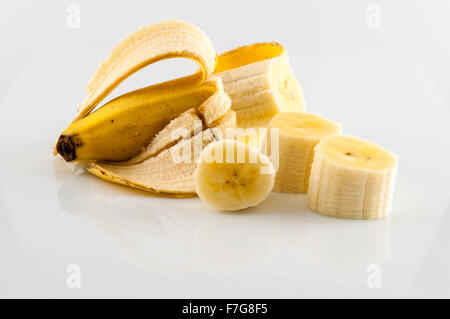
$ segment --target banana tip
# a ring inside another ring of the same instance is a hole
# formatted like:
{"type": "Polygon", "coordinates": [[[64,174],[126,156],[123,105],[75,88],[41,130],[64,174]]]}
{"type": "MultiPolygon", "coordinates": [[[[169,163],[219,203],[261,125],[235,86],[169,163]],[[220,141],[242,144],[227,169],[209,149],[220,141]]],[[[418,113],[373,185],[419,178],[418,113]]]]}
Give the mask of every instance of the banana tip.
{"type": "Polygon", "coordinates": [[[61,135],[58,140],[56,147],[59,154],[68,162],[75,160],[76,156],[75,149],[75,144],[71,136],[65,135],[61,135]]]}

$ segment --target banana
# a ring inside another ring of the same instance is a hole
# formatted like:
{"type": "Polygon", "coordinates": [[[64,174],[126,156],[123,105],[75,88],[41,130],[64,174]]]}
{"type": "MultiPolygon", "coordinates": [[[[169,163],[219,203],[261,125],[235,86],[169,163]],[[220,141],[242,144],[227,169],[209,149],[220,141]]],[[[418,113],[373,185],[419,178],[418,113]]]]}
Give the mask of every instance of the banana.
{"type": "Polygon", "coordinates": [[[266,198],[272,189],[274,183],[275,171],[269,159],[255,149],[237,141],[227,139],[211,143],[203,149],[197,168],[194,173],[195,187],[198,196],[204,201],[218,209],[234,211],[258,205],[266,198]]]}
{"type": "Polygon", "coordinates": [[[211,85],[198,86],[215,71],[216,54],[208,37],[197,27],[187,22],[175,20],[168,20],[141,28],[120,42],[112,51],[106,61],[101,64],[87,87],[87,95],[71,125],[62,133],[54,149],[54,154],[60,153],[66,161],[87,159],[92,160],[125,160],[137,154],[141,147],[146,146],[151,138],[172,119],[191,107],[197,107],[216,91],[211,85]],[[108,103],[93,113],[90,119],[77,123],[86,117],[107,95],[125,79],[145,66],[164,59],[180,57],[191,59],[199,64],[200,70],[192,75],[134,91],[121,96],[108,103]]]}
{"type": "MultiPolygon", "coordinates": [[[[213,122],[210,126],[215,129],[215,131],[216,135],[220,135],[221,139],[225,138],[227,130],[234,129],[236,126],[236,112],[230,108],[226,114],[221,118],[220,119],[213,122]]],[[[229,106],[230,104],[231,106],[231,100],[230,102],[229,106]]]]}
{"type": "MultiPolygon", "coordinates": [[[[56,150],[66,161],[83,160],[125,161],[138,154],[143,147],[147,146],[157,133],[173,119],[188,109],[197,107],[216,92],[222,90],[216,81],[200,83],[214,72],[226,82],[223,94],[214,95],[216,99],[223,100],[226,92],[232,96],[233,107],[237,112],[237,126],[244,127],[264,126],[275,113],[288,110],[304,110],[304,105],[301,90],[290,68],[285,50],[281,45],[274,43],[256,44],[238,48],[220,55],[215,66],[215,53],[207,36],[197,28],[186,22],[171,20],[142,28],[121,42],[112,52],[110,56],[99,68],[88,86],[88,94],[72,124],[61,134],[56,145],[56,150]],[[110,101],[91,114],[92,109],[124,79],[146,65],[170,57],[188,57],[199,63],[200,71],[192,75],[130,92],[110,101]]],[[[205,122],[210,125],[206,113],[205,122]]],[[[255,145],[259,142],[251,141],[255,145]]]]}
{"type": "MultiPolygon", "coordinates": [[[[151,143],[139,154],[129,161],[116,163],[95,162],[90,164],[87,169],[91,173],[105,180],[160,194],[168,194],[179,197],[195,196],[195,188],[193,175],[202,149],[211,142],[222,138],[222,129],[235,127],[235,113],[231,108],[231,100],[220,91],[212,96],[197,109],[189,109],[171,122],[157,134],[151,143]],[[210,122],[210,127],[206,124],[210,122]]],[[[215,79],[220,83],[220,78],[215,79]]]]}
{"type": "Polygon", "coordinates": [[[214,127],[218,125],[235,128],[235,112],[230,112],[231,101],[224,91],[220,77],[213,77],[205,83],[213,83],[217,91],[202,103],[198,108],[191,108],[170,122],[164,129],[157,133],[149,145],[133,158],[126,162],[126,164],[134,164],[140,162],[158,154],[162,150],[166,149],[167,147],[175,144],[183,138],[186,138],[194,135],[208,127],[214,127]]]}
{"type": "Polygon", "coordinates": [[[352,219],[372,219],[388,216],[392,208],[392,201],[394,184],[397,167],[397,159],[395,155],[373,143],[353,137],[341,135],[336,135],[323,138],[316,148],[309,181],[308,200],[310,208],[318,213],[328,216],[352,219]]]}
{"type": "Polygon", "coordinates": [[[279,43],[259,43],[237,48],[219,55],[216,68],[214,74],[222,78],[225,90],[232,100],[232,108],[236,111],[237,121],[237,126],[242,128],[267,126],[272,117],[280,112],[295,111],[304,111],[306,107],[301,88],[290,67],[286,51],[279,43]]]}
{"type": "Polygon", "coordinates": [[[88,116],[71,124],[61,135],[57,143],[57,151],[66,161],[81,160],[92,160],[121,161],[128,160],[140,152],[143,147],[147,146],[157,133],[162,129],[172,120],[188,109],[197,108],[215,94],[224,94],[220,78],[215,77],[199,85],[183,80],[172,81],[141,89],[125,94],[109,102],[88,116]]]}
{"type": "Polygon", "coordinates": [[[272,139],[268,139],[269,147],[269,152],[276,152],[278,149],[278,154],[270,154],[278,157],[278,168],[275,180],[275,185],[273,190],[277,192],[300,193],[306,193],[308,188],[308,182],[310,174],[310,168],[314,153],[314,147],[319,143],[320,139],[326,136],[341,133],[342,129],[341,125],[314,114],[304,113],[287,112],[276,115],[270,122],[269,129],[278,129],[278,147],[273,147],[270,143],[272,139]]]}
{"type": "Polygon", "coordinates": [[[208,129],[203,131],[191,138],[181,141],[175,145],[163,151],[156,156],[139,163],[131,165],[122,165],[102,163],[91,163],[87,169],[91,173],[105,180],[112,182],[155,193],[164,194],[179,197],[184,197],[195,196],[195,188],[193,176],[196,166],[196,161],[201,152],[202,148],[217,139],[216,138],[212,129],[208,129]]]}
{"type": "Polygon", "coordinates": [[[125,162],[120,162],[125,165],[134,164],[141,162],[149,158],[157,155],[164,150],[176,144],[183,139],[186,139],[195,135],[196,132],[203,130],[203,124],[200,116],[195,108],[191,108],[173,120],[159,132],[156,135],[151,142],[148,147],[144,148],[142,152],[137,155],[130,160],[125,162]],[[177,129],[181,130],[179,134],[177,134],[177,129]]]}

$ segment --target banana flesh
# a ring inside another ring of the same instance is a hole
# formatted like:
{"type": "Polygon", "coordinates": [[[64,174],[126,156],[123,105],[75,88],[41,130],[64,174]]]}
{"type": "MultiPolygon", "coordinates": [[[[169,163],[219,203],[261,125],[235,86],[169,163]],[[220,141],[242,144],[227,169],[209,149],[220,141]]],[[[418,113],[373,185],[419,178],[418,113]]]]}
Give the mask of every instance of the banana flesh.
{"type": "Polygon", "coordinates": [[[118,161],[128,159],[137,153],[139,149],[148,144],[150,139],[172,119],[191,107],[197,107],[208,97],[215,92],[213,88],[208,92],[207,86],[197,86],[211,75],[215,67],[216,54],[208,37],[197,27],[187,22],[175,20],[168,20],[141,28],[120,42],[97,70],[87,87],[87,95],[71,125],[63,132],[53,150],[54,154],[60,153],[67,161],[89,159],[114,160],[118,161]],[[80,120],[84,118],[116,87],[125,79],[145,66],[164,59],[181,57],[191,59],[199,64],[200,70],[192,75],[134,91],[121,96],[108,103],[95,112],[89,119],[75,125],[80,120]],[[74,150],[84,144],[86,151],[79,153],[74,150]],[[119,124],[115,123],[120,116],[119,124]],[[110,143],[111,139],[118,143],[110,143]]]}
{"type": "Polygon", "coordinates": [[[257,127],[266,127],[273,116],[281,112],[296,111],[304,111],[306,107],[304,102],[302,90],[291,69],[285,49],[279,43],[260,43],[237,48],[219,55],[215,75],[222,77],[225,90],[232,100],[232,108],[236,111],[237,121],[237,126],[242,128],[257,127]]]}
{"type": "MultiPolygon", "coordinates": [[[[152,143],[134,158],[126,162],[112,163],[97,162],[90,164],[87,170],[91,173],[105,180],[156,193],[167,194],[180,197],[189,196],[196,196],[193,176],[201,150],[211,142],[222,138],[222,129],[235,127],[235,113],[231,108],[231,101],[225,98],[223,99],[213,96],[198,108],[188,110],[172,121],[156,135],[152,143]],[[180,129],[184,132],[181,135],[176,131],[180,129]],[[209,129],[207,123],[211,123],[209,129]]],[[[221,96],[219,91],[216,95],[221,96]]]]}
{"type": "Polygon", "coordinates": [[[275,171],[269,159],[255,149],[237,141],[233,140],[222,140],[209,144],[203,151],[198,166],[195,172],[195,188],[198,195],[205,202],[218,209],[234,211],[257,205],[263,201],[268,195],[272,189],[274,183],[275,171]]]}
{"type": "Polygon", "coordinates": [[[199,130],[203,131],[203,123],[195,108],[191,108],[173,120],[159,132],[156,135],[148,147],[144,148],[142,152],[137,155],[130,160],[122,163],[126,165],[138,163],[155,156],[166,149],[176,144],[183,139],[187,139],[195,135],[195,132],[199,130]],[[184,130],[177,133],[177,129],[184,130]]]}
{"type": "Polygon", "coordinates": [[[196,162],[197,158],[201,153],[202,148],[216,139],[212,129],[208,129],[203,131],[191,138],[181,141],[175,145],[163,151],[158,155],[140,163],[132,165],[122,165],[102,163],[93,163],[86,169],[91,173],[105,180],[112,182],[155,193],[181,197],[195,196],[195,187],[193,175],[196,167],[196,162]]]}
{"type": "MultiPolygon", "coordinates": [[[[216,135],[220,135],[221,139],[226,138],[226,134],[227,130],[234,129],[236,126],[236,112],[230,108],[224,116],[218,120],[214,121],[210,126],[210,127],[215,128],[215,133],[216,135]]],[[[230,104],[231,106],[231,101],[230,104]]]]}
{"type": "Polygon", "coordinates": [[[224,91],[220,77],[213,77],[205,83],[213,83],[217,91],[202,103],[198,108],[191,108],[170,122],[164,129],[157,133],[149,145],[138,154],[125,163],[130,164],[137,163],[156,155],[161,151],[181,140],[182,138],[186,138],[194,135],[208,127],[214,127],[219,124],[228,127],[235,127],[235,120],[233,123],[234,112],[229,112],[231,107],[231,101],[224,91]],[[228,117],[224,118],[229,113],[228,117]]]}
{"type": "Polygon", "coordinates": [[[397,159],[395,155],[373,143],[353,137],[340,135],[326,137],[317,145],[311,171],[308,193],[308,200],[310,208],[319,213],[328,216],[352,219],[375,219],[389,215],[392,208],[393,187],[397,168],[397,159]]]}
{"type": "MultiPolygon", "coordinates": [[[[140,152],[142,148],[147,146],[157,133],[162,129],[172,120],[188,109],[197,108],[204,103],[210,104],[225,101],[209,100],[215,94],[224,95],[223,88],[220,78],[214,77],[199,85],[194,85],[188,81],[181,81],[156,85],[131,92],[114,99],[86,117],[71,124],[61,135],[57,143],[57,149],[66,161],[81,160],[95,160],[118,161],[128,160],[140,152]]],[[[216,111],[211,110],[209,116],[214,120],[215,112],[220,111],[220,105],[216,111]]]]}
{"type": "Polygon", "coordinates": [[[308,188],[308,182],[310,174],[310,169],[314,153],[314,148],[323,137],[335,134],[339,134],[342,130],[341,125],[328,120],[320,116],[308,113],[299,113],[287,112],[276,115],[271,121],[269,125],[270,129],[274,128],[279,130],[278,159],[278,168],[275,180],[275,185],[273,190],[277,192],[298,193],[306,193],[308,188]]]}

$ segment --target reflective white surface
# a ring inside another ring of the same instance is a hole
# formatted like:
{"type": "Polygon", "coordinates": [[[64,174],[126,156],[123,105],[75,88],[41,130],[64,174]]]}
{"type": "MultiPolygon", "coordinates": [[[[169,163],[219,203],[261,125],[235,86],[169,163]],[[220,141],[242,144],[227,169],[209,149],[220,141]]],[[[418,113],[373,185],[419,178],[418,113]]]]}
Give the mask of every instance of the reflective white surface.
{"type": "MultiPolygon", "coordinates": [[[[430,56],[441,57],[437,53],[423,56],[420,50],[382,47],[391,40],[384,28],[372,39],[384,49],[337,48],[331,52],[319,46],[303,50],[296,37],[286,36],[280,26],[266,35],[246,29],[242,41],[235,40],[212,21],[198,21],[221,51],[224,42],[231,47],[250,41],[280,39],[287,47],[294,70],[302,84],[310,111],[330,118],[342,124],[346,133],[371,140],[396,153],[400,161],[392,216],[374,221],[350,221],[319,216],[308,209],[305,195],[272,194],[260,206],[235,214],[214,211],[197,199],[175,199],[155,196],[102,181],[51,155],[51,148],[59,133],[74,115],[76,106],[83,100],[83,89],[98,62],[105,57],[110,46],[134,27],[126,26],[115,36],[107,34],[112,43],[91,48],[53,44],[36,48],[19,69],[6,65],[11,80],[0,94],[0,165],[0,297],[138,297],[179,298],[253,297],[282,298],[309,297],[450,297],[450,259],[448,247],[450,240],[449,172],[450,146],[448,89],[450,85],[444,71],[450,66],[444,61],[429,64],[430,56]],[[81,288],[69,288],[67,266],[78,264],[81,270],[81,288]],[[379,275],[380,288],[370,288],[374,275],[379,275]],[[435,72],[440,62],[444,73],[435,72]],[[253,40],[248,36],[253,32],[259,35],[253,40]]],[[[162,63],[127,81],[115,94],[141,86],[153,71],[153,81],[171,77],[178,64],[162,63]]],[[[89,12],[101,10],[82,3],[85,24],[79,31],[89,41],[93,41],[88,29],[99,31],[91,22],[89,12]]],[[[389,28],[389,16],[405,8],[380,5],[386,14],[385,28],[389,28]]],[[[331,37],[320,33],[330,22],[321,20],[317,22],[319,38],[331,41],[331,37]]],[[[170,16],[163,12],[147,21],[155,21],[170,16]]],[[[355,39],[363,41],[364,29],[355,33],[355,39]]],[[[197,22],[189,12],[178,17],[197,22]]],[[[354,13],[361,9],[364,20],[364,7],[349,7],[354,13]]],[[[183,71],[189,72],[193,65],[181,64],[183,71]]],[[[301,7],[312,12],[321,12],[317,8],[301,7]]],[[[408,31],[396,29],[397,33],[408,36],[408,31]]],[[[450,31],[447,23],[440,32],[450,31]]],[[[47,5],[54,15],[57,10],[47,5]]],[[[337,34],[345,38],[341,29],[337,34]]]]}

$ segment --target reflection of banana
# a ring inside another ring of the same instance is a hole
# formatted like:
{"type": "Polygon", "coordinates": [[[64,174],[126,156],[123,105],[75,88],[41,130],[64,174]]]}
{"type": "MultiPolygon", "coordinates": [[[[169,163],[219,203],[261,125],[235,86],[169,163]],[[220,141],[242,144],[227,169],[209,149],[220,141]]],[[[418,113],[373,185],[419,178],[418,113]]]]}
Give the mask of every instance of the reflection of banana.
{"type": "MultiPolygon", "coordinates": [[[[276,115],[270,122],[270,128],[279,128],[278,153],[274,154],[279,158],[279,164],[275,181],[274,191],[281,192],[306,193],[308,188],[308,182],[314,147],[325,136],[340,133],[342,129],[340,125],[314,114],[293,112],[287,112],[276,115]]],[[[268,139],[269,147],[270,149],[270,139],[268,139]]]]}
{"type": "Polygon", "coordinates": [[[305,221],[306,245],[305,249],[310,263],[326,267],[334,268],[356,266],[361,270],[361,264],[366,265],[374,263],[381,263],[389,259],[390,251],[390,219],[382,219],[373,221],[369,223],[362,221],[354,221],[349,223],[347,220],[342,220],[330,219],[316,214],[311,216],[305,221]],[[333,239],[329,238],[332,233],[333,239]]]}
{"type": "Polygon", "coordinates": [[[244,271],[249,268],[256,265],[261,264],[269,259],[271,253],[269,231],[266,227],[266,220],[259,218],[255,219],[253,215],[241,214],[238,216],[232,216],[228,214],[206,214],[195,230],[194,235],[195,260],[198,268],[213,273],[227,274],[235,272],[244,271]]]}
{"type": "Polygon", "coordinates": [[[255,149],[237,141],[233,140],[223,140],[209,144],[203,151],[199,163],[195,173],[195,181],[196,191],[199,197],[206,202],[217,208],[225,210],[237,210],[257,205],[265,199],[272,189],[274,181],[275,172],[269,159],[255,149]]]}
{"type": "Polygon", "coordinates": [[[302,91],[290,67],[286,51],[279,43],[259,43],[237,48],[219,55],[215,74],[222,78],[225,90],[232,100],[232,108],[237,112],[237,126],[245,128],[267,126],[271,118],[279,112],[296,111],[305,111],[305,106],[302,91]]]}
{"type": "Polygon", "coordinates": [[[134,263],[149,270],[168,274],[181,273],[193,270],[195,265],[193,245],[194,231],[204,215],[194,210],[186,215],[183,209],[187,204],[194,207],[201,203],[188,199],[174,201],[169,198],[160,197],[156,198],[149,204],[147,195],[137,190],[133,192],[124,192],[116,187],[112,187],[86,173],[76,177],[66,171],[64,182],[58,191],[58,200],[63,210],[74,215],[89,219],[112,240],[114,245],[124,257],[134,263]]]}
{"type": "Polygon", "coordinates": [[[321,214],[340,218],[367,219],[379,218],[389,214],[391,210],[394,181],[397,165],[397,159],[393,154],[370,142],[352,137],[340,135],[323,138],[316,148],[310,176],[308,194],[309,206],[315,211],[321,214]]]}

